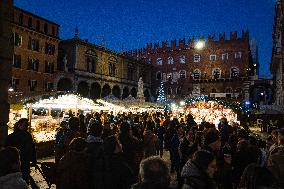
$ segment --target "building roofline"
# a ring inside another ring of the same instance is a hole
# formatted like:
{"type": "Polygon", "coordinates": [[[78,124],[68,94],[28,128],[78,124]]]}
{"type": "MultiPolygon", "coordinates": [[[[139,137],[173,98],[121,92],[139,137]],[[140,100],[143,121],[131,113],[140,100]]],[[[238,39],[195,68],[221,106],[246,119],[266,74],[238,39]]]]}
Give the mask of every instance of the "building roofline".
{"type": "Polygon", "coordinates": [[[112,54],[116,56],[118,56],[122,58],[126,58],[126,59],[130,60],[134,61],[133,60],[137,61],[137,60],[132,58],[132,57],[127,56],[124,54],[119,53],[114,51],[101,46],[93,43],[91,43],[87,41],[83,40],[79,38],[71,38],[69,39],[61,40],[60,43],[69,42],[78,42],[84,45],[88,45],[98,49],[105,52],[112,54]]]}
{"type": "Polygon", "coordinates": [[[37,18],[45,21],[51,23],[49,24],[53,24],[59,27],[60,27],[60,25],[54,22],[42,17],[30,12],[20,8],[16,6],[14,6],[14,9],[16,9],[23,12],[27,14],[29,14],[37,18]]]}

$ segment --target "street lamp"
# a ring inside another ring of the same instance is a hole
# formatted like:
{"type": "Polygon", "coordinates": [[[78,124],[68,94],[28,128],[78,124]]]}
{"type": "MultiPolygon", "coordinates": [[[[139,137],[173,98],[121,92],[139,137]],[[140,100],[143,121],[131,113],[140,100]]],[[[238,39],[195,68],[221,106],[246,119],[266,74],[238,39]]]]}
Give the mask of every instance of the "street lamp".
{"type": "Polygon", "coordinates": [[[13,87],[9,87],[8,90],[8,92],[14,92],[14,91],[13,87]]]}
{"type": "Polygon", "coordinates": [[[198,40],[195,44],[195,49],[200,50],[202,50],[205,46],[205,41],[203,40],[198,40]]]}

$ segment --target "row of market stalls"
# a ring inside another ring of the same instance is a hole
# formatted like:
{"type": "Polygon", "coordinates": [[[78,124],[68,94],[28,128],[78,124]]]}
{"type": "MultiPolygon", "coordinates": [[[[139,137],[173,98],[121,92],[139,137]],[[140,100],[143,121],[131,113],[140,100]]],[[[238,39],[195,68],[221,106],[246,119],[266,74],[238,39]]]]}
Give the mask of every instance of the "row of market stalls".
{"type": "Polygon", "coordinates": [[[217,125],[220,119],[225,117],[230,124],[240,123],[239,112],[246,113],[247,108],[239,102],[230,103],[215,99],[207,98],[203,96],[187,99],[178,103],[172,102],[166,105],[160,103],[146,102],[142,99],[136,99],[130,96],[122,100],[110,95],[103,99],[99,99],[95,101],[87,98],[84,98],[76,94],[71,94],[58,92],[47,95],[41,95],[31,98],[24,98],[22,97],[15,101],[11,99],[10,104],[10,111],[9,132],[12,133],[14,124],[21,118],[28,118],[31,126],[30,130],[36,142],[44,142],[54,140],[56,131],[61,121],[66,120],[66,121],[72,116],[76,116],[80,114],[85,114],[103,111],[104,112],[111,112],[115,115],[122,112],[130,112],[134,113],[141,112],[164,112],[166,109],[171,111],[171,116],[174,117],[185,118],[185,115],[191,114],[196,123],[200,124],[200,123],[205,121],[217,125]]]}
{"type": "Polygon", "coordinates": [[[86,98],[84,98],[76,94],[55,93],[53,94],[37,96],[32,99],[27,99],[18,101],[11,103],[10,108],[9,122],[8,124],[10,134],[13,130],[13,125],[21,118],[28,118],[30,121],[30,130],[36,142],[44,142],[54,140],[56,131],[61,121],[70,119],[69,118],[73,115],[92,113],[101,111],[108,112],[113,111],[115,115],[120,112],[140,112],[152,110],[162,110],[164,106],[162,104],[145,102],[137,100],[130,96],[124,100],[115,99],[109,95],[106,99],[101,99],[96,101],[86,98]]]}

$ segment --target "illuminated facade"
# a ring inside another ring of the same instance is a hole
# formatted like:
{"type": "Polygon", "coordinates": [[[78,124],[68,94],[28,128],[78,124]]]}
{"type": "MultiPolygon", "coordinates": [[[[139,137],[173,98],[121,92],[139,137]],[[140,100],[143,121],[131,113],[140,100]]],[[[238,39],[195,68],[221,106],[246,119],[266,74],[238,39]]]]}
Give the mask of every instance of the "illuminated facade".
{"type": "Polygon", "coordinates": [[[250,83],[249,77],[256,75],[256,69],[253,63],[250,48],[248,32],[243,31],[241,37],[238,37],[237,32],[230,33],[229,39],[226,38],[225,34],[220,34],[218,41],[213,36],[209,36],[206,40],[204,38],[196,39],[190,39],[187,41],[184,39],[180,39],[177,44],[176,40],[172,40],[169,45],[167,41],[163,41],[161,45],[159,43],[151,44],[147,44],[146,48],[131,51],[126,53],[130,56],[139,60],[143,60],[149,64],[154,66],[156,70],[154,81],[159,85],[162,80],[165,84],[167,99],[177,99],[191,96],[204,95],[215,97],[240,98],[248,98],[248,94],[250,83]]]}
{"type": "Polygon", "coordinates": [[[24,96],[36,94],[53,90],[53,75],[57,69],[57,61],[59,37],[58,35],[59,29],[59,25],[44,18],[38,16],[14,6],[14,19],[12,23],[14,46],[14,51],[12,67],[12,78],[9,86],[16,92],[23,94],[24,96]]]}
{"type": "Polygon", "coordinates": [[[117,53],[107,49],[102,46],[96,45],[91,43],[86,40],[81,40],[78,36],[77,30],[74,36],[75,37],[71,39],[60,41],[59,48],[58,71],[56,81],[56,87],[58,91],[75,91],[86,97],[90,97],[93,99],[103,98],[110,95],[123,99],[127,97],[131,94],[135,98],[137,95],[139,78],[142,77],[144,84],[144,93],[146,100],[150,100],[151,96],[152,74],[152,66],[128,57],[122,54],[117,53]]]}

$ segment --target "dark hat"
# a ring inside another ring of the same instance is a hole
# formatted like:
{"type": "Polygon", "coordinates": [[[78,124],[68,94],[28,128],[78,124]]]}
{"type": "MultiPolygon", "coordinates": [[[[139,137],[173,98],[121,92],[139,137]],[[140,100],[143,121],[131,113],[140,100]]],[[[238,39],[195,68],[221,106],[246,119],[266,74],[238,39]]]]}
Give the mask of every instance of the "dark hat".
{"type": "Polygon", "coordinates": [[[105,155],[111,155],[113,154],[118,143],[118,140],[116,136],[114,135],[112,135],[108,137],[104,140],[104,151],[105,155]]]}
{"type": "Polygon", "coordinates": [[[205,139],[204,141],[205,145],[208,145],[215,142],[220,139],[219,134],[220,133],[216,132],[210,131],[211,132],[207,132],[205,135],[205,139]]]}
{"type": "Polygon", "coordinates": [[[120,129],[121,133],[128,133],[130,130],[130,124],[127,122],[122,122],[120,126],[120,129]]]}

